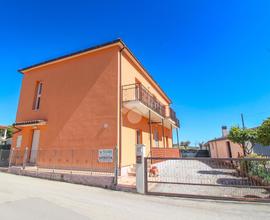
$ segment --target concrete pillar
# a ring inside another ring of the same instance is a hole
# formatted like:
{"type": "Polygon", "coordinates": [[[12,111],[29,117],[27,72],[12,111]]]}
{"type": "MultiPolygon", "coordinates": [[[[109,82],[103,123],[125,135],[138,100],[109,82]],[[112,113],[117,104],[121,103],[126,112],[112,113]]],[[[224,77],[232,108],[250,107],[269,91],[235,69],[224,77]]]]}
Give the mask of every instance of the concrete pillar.
{"type": "Polygon", "coordinates": [[[139,145],[136,145],[136,188],[138,193],[144,194],[145,192],[145,175],[144,158],[146,155],[145,149],[145,145],[141,144],[137,144],[139,145]]]}

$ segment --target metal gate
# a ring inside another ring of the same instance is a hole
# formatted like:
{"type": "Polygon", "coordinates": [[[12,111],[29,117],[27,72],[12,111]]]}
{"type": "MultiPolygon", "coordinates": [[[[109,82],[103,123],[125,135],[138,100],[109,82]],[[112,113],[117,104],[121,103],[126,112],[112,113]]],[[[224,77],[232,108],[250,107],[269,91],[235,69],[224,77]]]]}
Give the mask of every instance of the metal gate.
{"type": "Polygon", "coordinates": [[[270,158],[246,158],[242,159],[226,158],[169,158],[149,157],[145,159],[145,188],[147,194],[157,195],[176,196],[202,198],[232,200],[259,201],[270,202],[270,158]]]}

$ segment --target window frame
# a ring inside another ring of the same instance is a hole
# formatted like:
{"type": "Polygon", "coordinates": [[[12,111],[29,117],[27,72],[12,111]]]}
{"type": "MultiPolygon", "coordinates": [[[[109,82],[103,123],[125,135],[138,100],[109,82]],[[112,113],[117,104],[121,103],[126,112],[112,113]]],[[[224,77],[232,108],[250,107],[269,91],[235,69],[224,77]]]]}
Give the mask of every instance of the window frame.
{"type": "Polygon", "coordinates": [[[40,108],[41,99],[43,87],[43,83],[42,81],[38,81],[36,85],[35,99],[34,100],[33,110],[38,111],[40,108]]]}

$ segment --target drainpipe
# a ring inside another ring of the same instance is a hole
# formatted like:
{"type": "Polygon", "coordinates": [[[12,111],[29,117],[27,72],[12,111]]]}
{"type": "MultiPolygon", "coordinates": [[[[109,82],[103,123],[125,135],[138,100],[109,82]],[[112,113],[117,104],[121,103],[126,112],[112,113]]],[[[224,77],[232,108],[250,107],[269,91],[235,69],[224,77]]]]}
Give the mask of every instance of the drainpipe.
{"type": "Polygon", "coordinates": [[[177,145],[179,149],[179,132],[178,128],[176,128],[177,136],[177,145]]]}
{"type": "Polygon", "coordinates": [[[117,143],[118,141],[118,145],[119,151],[118,149],[119,155],[119,165],[118,163],[119,171],[119,175],[121,175],[121,171],[122,155],[121,156],[122,152],[122,54],[123,50],[127,47],[123,46],[119,51],[119,64],[118,85],[118,122],[118,138],[117,143]]]}
{"type": "Polygon", "coordinates": [[[152,151],[152,133],[151,118],[151,112],[149,109],[149,129],[150,143],[150,151],[152,157],[151,149],[152,151]]]}
{"type": "Polygon", "coordinates": [[[173,146],[173,140],[174,142],[173,137],[173,126],[171,124],[171,130],[172,138],[171,136],[172,144],[172,148],[173,146]]]}

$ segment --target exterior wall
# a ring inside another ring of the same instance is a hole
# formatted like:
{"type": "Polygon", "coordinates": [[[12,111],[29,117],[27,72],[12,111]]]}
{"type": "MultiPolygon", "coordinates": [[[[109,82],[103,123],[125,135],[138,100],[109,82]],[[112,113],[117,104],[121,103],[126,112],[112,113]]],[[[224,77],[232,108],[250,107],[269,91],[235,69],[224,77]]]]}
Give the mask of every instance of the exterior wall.
{"type": "MultiPolygon", "coordinates": [[[[40,119],[47,120],[47,125],[42,128],[40,134],[39,149],[62,149],[67,148],[71,149],[88,148],[92,149],[101,148],[114,148],[117,144],[117,103],[118,97],[117,93],[118,61],[118,47],[114,46],[106,49],[93,52],[76,57],[60,62],[31,70],[24,75],[16,120],[17,122],[40,119]],[[35,96],[36,84],[39,81],[43,81],[43,87],[40,108],[38,111],[32,109],[35,96]]],[[[26,147],[31,147],[33,127],[24,127],[21,132],[14,135],[13,142],[13,147],[16,147],[16,139],[19,134],[23,134],[22,145],[22,150],[26,147]]]]}
{"type": "MultiPolygon", "coordinates": [[[[34,128],[40,130],[39,150],[47,151],[47,155],[53,155],[52,152],[48,153],[50,149],[64,150],[67,149],[99,149],[114,148],[117,146],[119,103],[119,98],[118,93],[119,89],[119,47],[116,45],[111,47],[94,52],[88,53],[41,67],[35,68],[26,72],[23,79],[21,93],[16,120],[16,122],[35,120],[41,119],[47,121],[47,125],[43,126],[33,126],[23,127],[21,131],[14,135],[12,147],[16,147],[16,140],[18,135],[22,135],[22,146],[18,151],[23,152],[26,147],[31,148],[34,128]],[[33,105],[36,93],[36,85],[40,80],[43,84],[40,107],[38,111],[33,110],[33,105]]],[[[146,145],[147,156],[150,155],[150,137],[153,145],[155,148],[153,132],[157,127],[159,135],[158,147],[163,149],[162,129],[162,125],[152,124],[152,136],[150,136],[148,119],[139,115],[135,112],[127,109],[123,109],[122,113],[122,124],[121,128],[122,132],[121,162],[121,166],[129,166],[135,164],[136,129],[142,130],[142,143],[146,145]]],[[[133,84],[139,81],[165,106],[170,106],[170,101],[142,70],[138,68],[128,56],[124,50],[121,62],[121,85],[133,84]]],[[[69,154],[62,153],[62,158],[57,158],[57,166],[68,166],[70,163],[69,154]]],[[[45,166],[50,165],[52,156],[39,155],[39,163],[45,166]]],[[[164,136],[168,138],[168,147],[172,148],[172,130],[164,127],[164,136]]],[[[80,156],[76,156],[76,161],[85,161],[85,165],[88,160],[83,152],[80,156]]],[[[76,164],[80,166],[83,164],[76,164]]]]}
{"type": "Polygon", "coordinates": [[[160,148],[153,148],[152,151],[152,157],[160,157],[175,158],[179,158],[180,156],[180,149],[172,148],[168,149],[160,148]]]}
{"type": "MultiPolygon", "coordinates": [[[[229,154],[227,146],[228,139],[224,139],[226,140],[220,140],[212,141],[209,143],[210,147],[211,157],[214,158],[228,158],[229,156],[229,154]]],[[[230,141],[232,156],[232,158],[238,158],[239,154],[241,156],[243,156],[243,150],[239,144],[234,143],[230,141]]]]}
{"type": "Polygon", "coordinates": [[[137,80],[144,85],[144,87],[148,89],[161,103],[167,106],[170,104],[160,92],[159,93],[156,86],[155,86],[146,78],[144,73],[138,68],[136,66],[131,59],[126,56],[125,53],[124,53],[122,57],[122,85],[126,85],[133,84],[137,83],[136,79],[137,80]]]}
{"type": "MultiPolygon", "coordinates": [[[[163,148],[162,125],[152,124],[152,133],[151,137],[150,137],[149,124],[148,119],[140,115],[140,113],[135,110],[131,110],[124,108],[122,110],[122,157],[121,162],[122,166],[128,166],[132,165],[136,163],[136,153],[135,149],[136,141],[136,130],[139,129],[142,131],[142,143],[146,145],[146,155],[150,157],[150,138],[152,139],[152,147],[155,147],[154,137],[153,133],[155,128],[157,128],[159,136],[158,147],[163,148]]],[[[134,64],[132,60],[123,53],[122,60],[122,80],[121,82],[122,86],[127,85],[134,84],[138,82],[138,81],[154,95],[160,102],[166,106],[170,104],[166,99],[163,94],[159,92],[155,85],[154,85],[147,79],[142,71],[134,64]]],[[[172,133],[171,129],[164,127],[164,136],[168,138],[168,145],[171,149],[172,145],[172,133]]]]}
{"type": "MultiPolygon", "coordinates": [[[[122,138],[122,166],[128,166],[132,165],[136,163],[136,133],[137,129],[140,129],[142,134],[142,144],[146,144],[146,155],[151,157],[150,150],[150,138],[152,142],[152,149],[156,148],[159,149],[164,148],[163,140],[162,135],[162,125],[152,124],[152,133],[151,138],[150,136],[148,119],[144,117],[132,110],[124,109],[123,110],[123,115],[122,138]],[[158,147],[155,146],[153,132],[156,127],[159,134],[158,147]]],[[[170,129],[164,127],[164,136],[168,138],[168,147],[172,149],[172,133],[170,129]]],[[[166,141],[165,143],[165,149],[166,147],[166,141]]]]}

